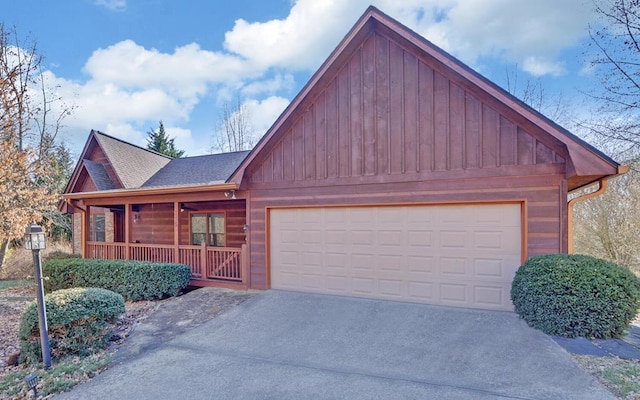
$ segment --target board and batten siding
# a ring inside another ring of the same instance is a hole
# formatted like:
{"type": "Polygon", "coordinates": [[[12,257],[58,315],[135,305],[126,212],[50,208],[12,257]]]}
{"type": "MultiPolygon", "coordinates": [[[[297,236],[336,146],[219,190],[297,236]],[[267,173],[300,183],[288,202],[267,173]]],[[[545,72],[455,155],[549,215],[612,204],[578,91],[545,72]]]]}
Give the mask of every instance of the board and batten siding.
{"type": "Polygon", "coordinates": [[[269,288],[268,256],[267,252],[268,208],[273,207],[345,205],[441,204],[471,202],[522,201],[525,205],[523,225],[524,248],[528,256],[566,250],[566,189],[565,171],[566,147],[520,119],[509,107],[489,96],[425,53],[401,45],[390,36],[374,30],[346,59],[340,68],[320,79],[308,97],[303,99],[246,169],[243,187],[251,192],[249,206],[251,286],[255,288],[269,288]]]}

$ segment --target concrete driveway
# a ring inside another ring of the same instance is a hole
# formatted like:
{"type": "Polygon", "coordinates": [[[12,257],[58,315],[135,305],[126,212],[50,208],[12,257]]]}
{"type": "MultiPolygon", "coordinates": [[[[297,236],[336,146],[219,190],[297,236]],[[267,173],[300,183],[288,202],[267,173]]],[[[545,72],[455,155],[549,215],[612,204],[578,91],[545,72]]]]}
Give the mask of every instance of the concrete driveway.
{"type": "Polygon", "coordinates": [[[286,292],[272,290],[255,296],[228,312],[127,363],[115,366],[91,381],[57,397],[61,399],[322,399],[597,399],[614,399],[599,384],[574,364],[569,354],[547,336],[530,328],[514,314],[286,292]]]}

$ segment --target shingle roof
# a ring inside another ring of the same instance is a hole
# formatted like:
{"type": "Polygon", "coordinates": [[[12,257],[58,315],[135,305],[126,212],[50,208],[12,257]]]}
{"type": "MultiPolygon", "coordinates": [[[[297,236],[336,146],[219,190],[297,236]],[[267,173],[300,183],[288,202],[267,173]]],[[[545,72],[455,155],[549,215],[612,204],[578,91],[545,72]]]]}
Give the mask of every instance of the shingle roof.
{"type": "Polygon", "coordinates": [[[123,141],[100,132],[94,131],[96,139],[100,145],[125,189],[130,188],[139,188],[158,171],[172,160],[170,157],[152,151],[123,141]]]}
{"type": "Polygon", "coordinates": [[[86,159],[82,161],[89,175],[95,184],[98,191],[99,190],[109,190],[116,189],[116,185],[112,181],[109,176],[103,164],[86,159]]]}
{"type": "Polygon", "coordinates": [[[143,184],[143,187],[190,185],[205,184],[225,182],[249,153],[249,151],[234,152],[182,158],[173,159],[143,184]]]}

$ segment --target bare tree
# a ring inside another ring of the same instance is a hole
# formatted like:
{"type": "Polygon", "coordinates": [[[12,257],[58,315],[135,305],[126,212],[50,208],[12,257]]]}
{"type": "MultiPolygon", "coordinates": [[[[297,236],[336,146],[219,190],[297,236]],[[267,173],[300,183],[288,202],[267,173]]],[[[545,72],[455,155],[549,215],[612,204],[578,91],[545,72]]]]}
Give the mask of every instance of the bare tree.
{"type": "Polygon", "coordinates": [[[590,26],[589,31],[591,40],[587,52],[593,70],[600,82],[600,87],[589,95],[599,103],[592,119],[581,124],[596,134],[625,145],[623,151],[640,146],[640,0],[614,0],[612,1],[598,1],[595,6],[602,21],[596,26],[590,26]]]}
{"type": "Polygon", "coordinates": [[[247,106],[242,101],[239,95],[233,103],[225,102],[222,107],[220,118],[219,128],[214,131],[211,148],[211,152],[231,152],[251,149],[255,144],[257,140],[252,127],[250,114],[247,106]]]}
{"type": "Polygon", "coordinates": [[[15,139],[19,150],[23,150],[26,138],[29,132],[29,123],[35,110],[31,110],[28,87],[35,83],[34,75],[38,69],[42,59],[37,53],[35,42],[20,41],[17,31],[13,29],[6,29],[4,25],[0,23],[0,77],[3,81],[2,86],[2,108],[0,112],[0,127],[5,138],[15,139]]]}
{"type": "Polygon", "coordinates": [[[55,201],[62,186],[61,181],[66,181],[69,172],[68,151],[63,144],[59,145],[55,143],[65,117],[74,109],[61,103],[61,98],[55,94],[55,88],[47,87],[41,68],[42,57],[38,54],[35,42],[29,41],[21,41],[15,29],[8,30],[0,23],[0,174],[1,178],[0,204],[0,271],[4,266],[6,254],[11,240],[21,237],[27,223],[34,222],[49,224],[64,220],[55,206],[55,201]]]}
{"type": "Polygon", "coordinates": [[[549,94],[539,78],[534,79],[528,78],[522,83],[518,74],[517,64],[512,67],[507,67],[505,71],[505,80],[506,90],[513,95],[535,110],[549,118],[553,121],[564,126],[573,125],[572,109],[569,103],[561,94],[549,94]]]}
{"type": "Polygon", "coordinates": [[[586,254],[606,259],[627,267],[640,276],[640,219],[637,214],[640,209],[640,159],[630,162],[630,171],[626,174],[611,180],[606,191],[601,195],[575,204],[573,208],[574,216],[574,249],[576,253],[586,254]]]}

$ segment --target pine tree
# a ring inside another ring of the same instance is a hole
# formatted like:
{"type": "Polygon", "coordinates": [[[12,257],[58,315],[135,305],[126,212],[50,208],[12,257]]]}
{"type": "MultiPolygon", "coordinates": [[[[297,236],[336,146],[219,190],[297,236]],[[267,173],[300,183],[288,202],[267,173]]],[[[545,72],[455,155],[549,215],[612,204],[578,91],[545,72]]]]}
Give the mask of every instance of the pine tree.
{"type": "Polygon", "coordinates": [[[151,130],[147,132],[147,148],[149,149],[168,156],[174,158],[179,158],[184,155],[184,151],[176,149],[174,142],[175,138],[169,138],[165,131],[162,121],[159,121],[159,128],[157,131],[151,130]]]}

